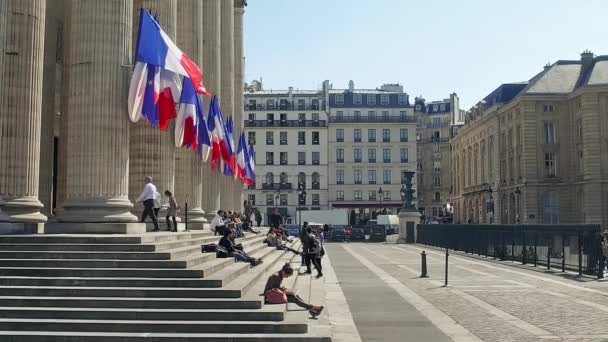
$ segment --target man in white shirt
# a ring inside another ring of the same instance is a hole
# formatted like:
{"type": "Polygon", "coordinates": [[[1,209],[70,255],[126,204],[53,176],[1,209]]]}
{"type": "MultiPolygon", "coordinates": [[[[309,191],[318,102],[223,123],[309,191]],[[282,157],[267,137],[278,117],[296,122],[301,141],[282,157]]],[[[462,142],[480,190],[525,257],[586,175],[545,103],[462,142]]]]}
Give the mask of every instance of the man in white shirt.
{"type": "Polygon", "coordinates": [[[225,227],[225,222],[223,218],[223,214],[224,214],[222,210],[218,210],[217,214],[215,216],[211,222],[211,229],[214,233],[214,235],[217,235],[218,231],[222,236],[223,232],[224,231],[220,232],[218,230],[219,227],[219,230],[223,230],[225,227]]]}
{"type": "Polygon", "coordinates": [[[159,231],[159,227],[157,218],[154,212],[154,205],[155,195],[157,192],[156,186],[152,182],[152,178],[149,176],[145,176],[145,185],[143,190],[139,197],[137,198],[136,202],[143,202],[144,206],[144,210],[140,222],[144,222],[147,216],[150,216],[153,222],[154,226],[153,232],[159,231]]]}

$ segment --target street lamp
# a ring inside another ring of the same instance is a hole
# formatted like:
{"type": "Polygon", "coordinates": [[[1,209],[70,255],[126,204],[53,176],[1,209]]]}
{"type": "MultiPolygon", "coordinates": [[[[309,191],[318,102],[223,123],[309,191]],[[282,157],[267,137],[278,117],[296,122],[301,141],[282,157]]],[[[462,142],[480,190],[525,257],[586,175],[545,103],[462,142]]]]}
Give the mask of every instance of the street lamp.
{"type": "Polygon", "coordinates": [[[488,193],[488,199],[487,206],[486,210],[490,215],[489,223],[491,224],[493,223],[494,209],[494,202],[492,194],[492,189],[490,185],[488,183],[488,187],[486,190],[488,193]]]}
{"type": "Polygon", "coordinates": [[[302,202],[304,202],[305,204],[306,192],[301,184],[299,184],[297,189],[298,199],[298,204],[296,208],[296,211],[298,211],[298,220],[299,228],[301,225],[301,210],[298,210],[299,207],[302,202]]]}
{"type": "Polygon", "coordinates": [[[380,213],[382,213],[382,205],[383,195],[384,193],[381,187],[377,191],[380,202],[380,213]]]}
{"type": "Polygon", "coordinates": [[[514,192],[516,196],[516,224],[520,224],[520,199],[521,191],[519,187],[518,186],[514,192]]]}

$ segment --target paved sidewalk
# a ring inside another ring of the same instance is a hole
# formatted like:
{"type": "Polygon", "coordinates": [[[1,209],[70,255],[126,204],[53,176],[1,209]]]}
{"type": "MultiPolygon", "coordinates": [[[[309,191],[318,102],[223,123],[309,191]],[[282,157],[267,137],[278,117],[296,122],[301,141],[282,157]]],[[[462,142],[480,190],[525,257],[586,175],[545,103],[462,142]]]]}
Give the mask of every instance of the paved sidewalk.
{"type": "Polygon", "coordinates": [[[461,342],[484,341],[582,341],[608,341],[608,283],[587,280],[579,281],[516,267],[450,254],[449,287],[443,288],[445,253],[426,249],[430,277],[425,279],[419,278],[421,245],[354,244],[328,244],[327,249],[358,329],[363,340],[392,341],[389,337],[377,335],[384,317],[400,317],[410,321],[425,322],[416,329],[407,324],[399,326],[400,341],[451,341],[461,342]],[[360,298],[366,293],[365,284],[379,289],[372,298],[360,298]],[[365,315],[366,311],[372,310],[377,306],[383,307],[383,316],[365,315]],[[415,331],[417,338],[408,334],[415,331]],[[434,336],[424,336],[425,332],[434,336]]]}

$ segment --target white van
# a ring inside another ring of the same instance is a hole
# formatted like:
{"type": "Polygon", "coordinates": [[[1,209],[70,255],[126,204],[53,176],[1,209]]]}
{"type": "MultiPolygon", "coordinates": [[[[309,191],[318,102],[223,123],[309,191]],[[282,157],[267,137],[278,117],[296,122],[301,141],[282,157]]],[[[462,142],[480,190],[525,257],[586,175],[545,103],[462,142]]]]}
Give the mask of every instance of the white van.
{"type": "Polygon", "coordinates": [[[389,229],[393,230],[395,234],[399,234],[399,220],[397,215],[379,215],[377,218],[377,224],[379,225],[383,225],[385,226],[387,230],[389,229]]]}

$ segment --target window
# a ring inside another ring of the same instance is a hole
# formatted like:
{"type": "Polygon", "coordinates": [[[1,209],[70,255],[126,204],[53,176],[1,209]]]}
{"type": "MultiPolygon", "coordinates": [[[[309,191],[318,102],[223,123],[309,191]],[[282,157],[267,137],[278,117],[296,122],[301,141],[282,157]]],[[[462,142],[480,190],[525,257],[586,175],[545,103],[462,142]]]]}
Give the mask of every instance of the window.
{"type": "Polygon", "coordinates": [[[553,105],[543,105],[543,112],[553,112],[554,110],[554,109],[553,105]]]}
{"type": "Polygon", "coordinates": [[[280,165],[287,165],[288,163],[288,157],[287,152],[280,152],[280,165]]]}
{"type": "Polygon", "coordinates": [[[280,132],[280,145],[287,145],[288,143],[287,132],[280,132]]]}
{"type": "Polygon", "coordinates": [[[298,152],[298,165],[305,165],[306,163],[306,152],[298,152]]]}
{"type": "Polygon", "coordinates": [[[299,131],[298,134],[298,145],[304,145],[306,144],[305,133],[306,132],[299,131]]]}
{"type": "Polygon", "coordinates": [[[319,113],[313,113],[311,114],[312,118],[313,123],[314,122],[318,122],[319,120],[319,113]]]}
{"type": "Polygon", "coordinates": [[[362,95],[360,94],[353,94],[353,104],[356,105],[361,105],[362,103],[362,95]]]}
{"type": "Polygon", "coordinates": [[[319,165],[320,163],[320,152],[312,152],[312,164],[315,165],[319,165]]]}
{"type": "MultiPolygon", "coordinates": [[[[319,108],[319,100],[317,99],[312,99],[311,102],[311,108],[314,110],[318,110],[319,108]]],[[[314,113],[313,115],[313,121],[314,119],[314,113]]]]}
{"type": "Polygon", "coordinates": [[[249,145],[255,145],[256,143],[256,132],[248,132],[248,141],[249,145]]]}
{"type": "Polygon", "coordinates": [[[306,197],[302,195],[303,196],[298,196],[298,205],[306,205],[306,197]]]}
{"type": "Polygon", "coordinates": [[[280,205],[286,206],[287,204],[288,206],[288,195],[286,194],[280,194],[280,205]]]}
{"type": "Polygon", "coordinates": [[[336,129],[336,141],[339,142],[344,142],[344,129],[338,128],[340,129],[336,129]]]}
{"type": "Polygon", "coordinates": [[[382,118],[384,121],[388,121],[389,117],[389,111],[382,111],[382,118]]]}
{"type": "Polygon", "coordinates": [[[404,128],[400,129],[400,142],[408,142],[408,130],[407,128],[404,128]]]}
{"type": "Polygon", "coordinates": [[[312,194],[312,205],[319,205],[320,201],[320,195],[318,194],[312,194]]]}
{"type": "Polygon", "coordinates": [[[391,161],[391,153],[390,148],[384,148],[383,151],[383,159],[384,163],[390,163],[391,161]]]}
{"type": "Polygon", "coordinates": [[[368,142],[376,142],[376,130],[374,129],[368,129],[368,142]]]}
{"type": "Polygon", "coordinates": [[[543,224],[559,224],[559,215],[560,209],[559,200],[559,196],[557,191],[548,191],[544,193],[543,205],[543,224]]]}
{"type": "Polygon", "coordinates": [[[433,153],[435,154],[439,154],[440,152],[441,147],[439,145],[435,145],[434,147],[433,145],[433,153]]]}
{"type": "Polygon", "coordinates": [[[368,170],[368,183],[371,184],[376,184],[376,170],[368,170]]]}
{"type": "Polygon", "coordinates": [[[338,94],[338,96],[337,94],[335,98],[336,104],[337,105],[343,105],[344,103],[344,96],[342,94],[338,94]]]}
{"type": "Polygon", "coordinates": [[[354,200],[359,201],[363,200],[362,199],[362,192],[360,190],[356,190],[355,192],[354,190],[354,200]]]}
{"type": "Polygon", "coordinates": [[[287,173],[283,172],[280,175],[280,183],[283,184],[287,183],[288,181],[288,177],[287,173]]]}
{"type": "Polygon", "coordinates": [[[344,184],[344,170],[339,170],[341,169],[337,170],[336,171],[336,183],[339,184],[344,184]]]}
{"type": "MultiPolygon", "coordinates": [[[[268,113],[267,116],[267,120],[270,125],[273,125],[274,119],[274,114],[270,113],[268,113]]],[[[270,99],[269,101],[271,101],[270,99]]]]}
{"type": "Polygon", "coordinates": [[[362,162],[362,149],[360,148],[355,148],[353,151],[354,157],[354,161],[355,163],[359,163],[362,162]]]}
{"type": "Polygon", "coordinates": [[[398,101],[399,105],[404,105],[408,104],[407,97],[405,94],[399,94],[398,97],[398,101]]]}
{"type": "Polygon", "coordinates": [[[432,120],[432,126],[435,127],[440,127],[441,125],[441,118],[439,117],[434,117],[432,120]]]}
{"type": "Polygon", "coordinates": [[[422,108],[420,104],[418,104],[415,106],[415,110],[419,112],[419,110],[420,112],[422,108]]]}
{"type": "Polygon", "coordinates": [[[381,96],[381,104],[384,105],[388,105],[389,103],[389,95],[383,94],[381,96]]]}
{"type": "Polygon", "coordinates": [[[374,111],[368,111],[368,117],[369,121],[375,121],[376,117],[376,112],[374,111]]]}
{"type": "Polygon", "coordinates": [[[312,189],[320,189],[320,177],[319,173],[315,172],[313,172],[312,177],[312,189]]]}
{"type": "Polygon", "coordinates": [[[372,190],[368,191],[368,200],[373,201],[377,200],[376,199],[376,191],[372,190]]]}
{"type": "Polygon", "coordinates": [[[440,187],[441,185],[441,178],[439,177],[434,177],[434,181],[433,183],[434,187],[440,187]]]}
{"type": "Polygon", "coordinates": [[[362,170],[354,170],[354,184],[362,184],[362,170]]]}
{"type": "Polygon", "coordinates": [[[266,165],[274,165],[274,152],[266,152],[266,165]]]}
{"type": "Polygon", "coordinates": [[[407,118],[407,112],[405,111],[400,111],[400,119],[401,121],[405,121],[407,118]]]}
{"type": "Polygon", "coordinates": [[[299,113],[298,116],[299,125],[304,125],[305,123],[306,118],[306,114],[304,113],[299,113]]]}
{"type": "Polygon", "coordinates": [[[383,142],[390,142],[390,129],[383,129],[383,142]]]}
{"type": "Polygon", "coordinates": [[[357,129],[359,128],[355,129],[354,130],[354,142],[361,142],[362,140],[361,133],[361,129],[357,129]]]}
{"type": "Polygon", "coordinates": [[[266,204],[267,206],[271,206],[274,205],[274,199],[273,194],[266,194],[266,204]]]}
{"type": "Polygon", "coordinates": [[[546,177],[556,177],[557,173],[557,169],[556,154],[555,152],[547,152],[549,153],[545,153],[545,173],[546,177]]]}
{"type": "Polygon", "coordinates": [[[337,149],[336,150],[336,162],[339,163],[344,163],[344,149],[340,148],[339,148],[337,149]]]}
{"type": "Polygon", "coordinates": [[[368,151],[368,162],[371,163],[376,163],[376,149],[374,148],[369,148],[368,151]]]}
{"type": "Polygon", "coordinates": [[[273,184],[274,182],[274,178],[273,173],[269,172],[266,175],[266,184],[273,184]]]}
{"type": "Polygon", "coordinates": [[[344,201],[344,192],[342,191],[337,191],[336,194],[336,201],[344,201]]]}
{"type": "Polygon", "coordinates": [[[344,115],[343,116],[343,111],[337,111],[336,113],[336,117],[338,120],[342,120],[344,115]]]}
{"type": "Polygon", "coordinates": [[[375,105],[376,103],[376,95],[374,94],[368,94],[367,97],[367,104],[370,105],[375,105]]]}
{"type": "Polygon", "coordinates": [[[283,113],[281,113],[280,116],[281,125],[284,125],[286,123],[287,119],[287,114],[283,113]]]}
{"type": "Polygon", "coordinates": [[[298,106],[297,109],[300,110],[304,110],[305,108],[305,100],[303,99],[298,99],[297,106],[298,106]]]}
{"type": "Polygon", "coordinates": [[[548,122],[544,123],[544,143],[547,144],[556,144],[557,142],[556,134],[555,129],[555,125],[556,124],[548,122]]]}
{"type": "MultiPolygon", "coordinates": [[[[255,117],[256,119],[255,113],[249,113],[248,116],[248,121],[253,122],[251,123],[255,122],[255,117]]],[[[252,105],[255,107],[255,104],[252,105]]]]}
{"type": "Polygon", "coordinates": [[[441,162],[439,161],[434,161],[433,164],[433,170],[437,172],[441,171],[441,164],[440,166],[441,162]]]}
{"type": "Polygon", "coordinates": [[[315,145],[319,145],[319,132],[317,131],[313,131],[312,134],[312,144],[315,145]]]}
{"type": "Polygon", "coordinates": [[[255,194],[248,194],[248,203],[251,205],[255,205],[256,203],[256,199],[255,194]]]}
{"type": "Polygon", "coordinates": [[[354,118],[357,122],[358,121],[361,119],[361,112],[359,111],[354,111],[354,118]]]}
{"type": "Polygon", "coordinates": [[[401,163],[408,163],[409,159],[408,152],[408,148],[400,148],[400,159],[401,163]]]}
{"type": "Polygon", "coordinates": [[[436,202],[440,202],[441,200],[441,193],[439,192],[435,192],[434,199],[436,202]]]}
{"type": "Polygon", "coordinates": [[[383,171],[383,183],[386,184],[391,184],[392,172],[390,169],[386,169],[384,170],[383,171]]]}
{"type": "Polygon", "coordinates": [[[431,139],[432,142],[440,142],[441,134],[440,136],[440,131],[435,131],[432,136],[431,139]]]}
{"type": "Polygon", "coordinates": [[[304,172],[299,172],[298,175],[298,184],[299,188],[300,186],[305,189],[306,187],[306,176],[304,172]]]}
{"type": "Polygon", "coordinates": [[[391,193],[392,192],[384,190],[386,191],[383,192],[383,199],[386,200],[391,200],[391,193]]]}
{"type": "Polygon", "coordinates": [[[445,111],[446,109],[446,104],[440,104],[440,111],[445,111]]]}
{"type": "Polygon", "coordinates": [[[274,132],[266,132],[266,144],[269,145],[273,145],[274,143],[274,132]]]}

